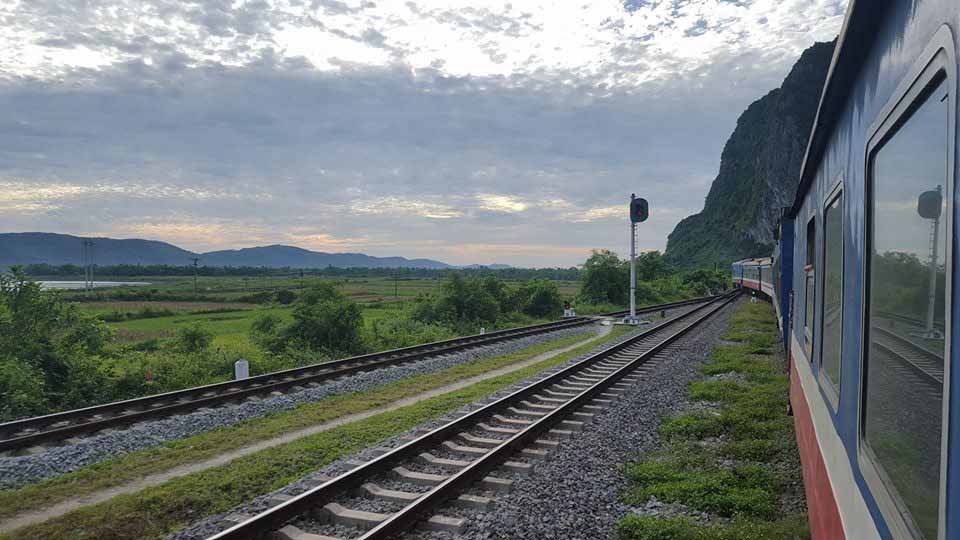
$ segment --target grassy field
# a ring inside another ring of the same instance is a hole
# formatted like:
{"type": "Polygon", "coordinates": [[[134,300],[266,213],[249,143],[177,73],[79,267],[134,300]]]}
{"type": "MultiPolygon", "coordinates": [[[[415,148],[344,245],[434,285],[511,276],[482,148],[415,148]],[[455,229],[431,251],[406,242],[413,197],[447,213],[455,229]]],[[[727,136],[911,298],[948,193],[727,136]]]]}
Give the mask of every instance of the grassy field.
{"type": "MultiPolygon", "coordinates": [[[[262,352],[249,341],[249,329],[254,319],[261,314],[273,314],[285,319],[289,317],[292,308],[269,302],[258,303],[238,301],[252,294],[285,290],[300,291],[301,282],[298,277],[262,277],[250,278],[228,277],[200,277],[198,281],[198,298],[189,300],[110,300],[114,294],[132,295],[148,292],[158,296],[193,295],[193,279],[189,277],[170,277],[108,276],[110,280],[150,282],[145,286],[95,289],[92,298],[79,291],[65,291],[64,295],[77,303],[83,311],[103,317],[115,331],[117,344],[128,345],[153,340],[167,340],[175,336],[179,329],[200,324],[215,335],[213,346],[229,357],[257,358],[262,352]]],[[[339,290],[362,306],[365,325],[370,329],[377,321],[405,315],[417,296],[435,291],[442,281],[434,279],[416,279],[358,278],[330,279],[313,277],[303,279],[303,285],[307,287],[322,281],[336,284],[339,290]]],[[[559,282],[561,294],[573,297],[579,290],[578,282],[559,282]]],[[[520,282],[507,282],[510,287],[520,286],[520,282]]]]}
{"type": "MultiPolygon", "coordinates": [[[[301,281],[300,277],[276,276],[238,277],[234,276],[200,276],[197,281],[197,295],[208,297],[211,301],[230,302],[258,292],[272,292],[284,289],[297,290],[321,282],[335,283],[344,294],[359,302],[406,301],[414,299],[417,295],[432,292],[441,284],[441,279],[417,278],[406,278],[396,279],[374,277],[368,278],[334,278],[306,277],[301,281]]],[[[194,295],[194,281],[192,277],[140,276],[102,276],[104,280],[117,281],[146,282],[150,285],[134,287],[108,287],[95,290],[95,294],[108,295],[113,293],[145,290],[159,293],[189,295],[194,295]]],[[[574,281],[559,281],[558,285],[562,294],[574,297],[579,291],[579,283],[574,281]]],[[[85,296],[82,291],[67,291],[66,296],[81,301],[85,296]]],[[[46,278],[42,276],[33,276],[39,280],[62,280],[63,278],[46,278]]],[[[520,286],[520,281],[505,281],[509,286],[520,286]]]]}
{"type": "MultiPolygon", "coordinates": [[[[521,369],[390,412],[387,412],[235,460],[231,463],[175,479],[134,494],[120,496],[103,503],[80,509],[49,521],[0,535],[0,540],[45,540],[55,538],[102,540],[159,539],[184,526],[278,488],[333,461],[489,395],[519,381],[585,353],[600,344],[621,337],[629,328],[617,328],[612,333],[572,350],[521,369]]],[[[573,336],[541,344],[510,355],[489,358],[436,373],[417,376],[373,389],[331,398],[290,411],[142,451],[101,464],[90,466],[69,475],[17,490],[0,491],[0,516],[49,504],[183,463],[202,459],[232,447],[376,406],[535,356],[540,353],[576,343],[585,336],[573,336]]]]}

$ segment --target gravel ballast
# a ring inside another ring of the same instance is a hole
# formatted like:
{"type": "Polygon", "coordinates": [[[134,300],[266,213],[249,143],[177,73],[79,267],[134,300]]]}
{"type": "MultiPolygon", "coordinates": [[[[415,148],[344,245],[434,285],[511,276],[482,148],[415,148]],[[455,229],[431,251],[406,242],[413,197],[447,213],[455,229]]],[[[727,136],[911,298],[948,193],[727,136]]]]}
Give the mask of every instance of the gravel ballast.
{"type": "MultiPolygon", "coordinates": [[[[511,539],[535,539],[592,540],[614,538],[616,522],[635,509],[624,503],[621,497],[628,484],[621,467],[643,454],[657,449],[659,444],[658,428],[664,415],[683,410],[687,401],[688,383],[702,378],[700,368],[709,358],[720,337],[725,331],[734,308],[732,303],[710,320],[682,338],[659,354],[656,366],[626,393],[597,415],[584,431],[561,443],[559,450],[547,461],[537,464],[529,477],[517,478],[512,492],[496,496],[493,510],[485,513],[471,512],[461,538],[468,540],[511,539]]],[[[453,535],[433,532],[416,532],[407,535],[407,539],[451,539],[453,535]]],[[[661,512],[667,514],[672,510],[664,504],[661,512]]],[[[454,508],[441,513],[453,513],[454,508]]]]}
{"type": "MultiPolygon", "coordinates": [[[[489,513],[468,512],[470,519],[465,538],[604,538],[592,535],[590,527],[572,536],[569,531],[555,536],[543,536],[543,528],[531,527],[528,536],[517,536],[515,527],[543,512],[554,512],[554,523],[576,516],[570,512],[570,504],[580,502],[581,494],[567,492],[579,490],[578,479],[584,467],[592,467],[612,456],[620,460],[609,466],[608,479],[616,475],[617,484],[606,498],[613,502],[617,501],[622,482],[618,466],[640,446],[636,438],[599,451],[595,429],[605,423],[609,423],[608,429],[624,429],[618,424],[629,422],[639,414],[636,410],[616,419],[607,418],[612,415],[609,410],[602,413],[596,424],[569,441],[562,442],[560,451],[549,461],[537,465],[532,476],[518,477],[512,495],[497,494],[495,510],[489,513]],[[565,458],[567,449],[575,445],[582,446],[579,457],[565,458]],[[562,462],[568,466],[549,472],[549,479],[539,480],[542,471],[551,470],[562,462]],[[494,537],[487,533],[501,528],[503,532],[494,537]],[[556,505],[556,508],[544,508],[548,504],[556,505]],[[523,509],[514,505],[518,503],[524,504],[523,509]],[[535,480],[539,487],[530,486],[535,480]]],[[[171,540],[202,540],[228,527],[225,516],[241,514],[255,515],[276,504],[276,495],[297,495],[356,466],[357,462],[371,459],[384,451],[408,442],[404,437],[422,434],[532,383],[586,357],[633,337],[631,333],[498,392],[487,398],[466,406],[435,421],[426,423],[399,436],[388,439],[371,449],[336,461],[312,474],[277,491],[263,496],[220,515],[212,516],[167,538],[171,540]]],[[[728,308],[720,316],[702,328],[708,330],[704,337],[699,337],[700,330],[686,339],[697,352],[664,364],[675,364],[678,368],[658,376],[660,413],[650,413],[651,420],[644,425],[654,427],[635,430],[640,432],[653,431],[642,435],[653,440],[660,415],[685,394],[687,381],[695,375],[696,369],[712,348],[716,338],[725,326],[728,308]],[[681,376],[683,381],[674,382],[669,379],[681,376]]],[[[408,486],[399,481],[378,482],[383,487],[408,491],[424,491],[422,486],[408,486]]],[[[638,389],[647,387],[641,382],[626,400],[614,404],[615,410],[644,392],[638,389]]],[[[418,533],[424,538],[454,538],[447,533],[418,533]]],[[[593,493],[582,493],[583,499],[595,499],[599,488],[594,488],[593,493]]],[[[302,524],[306,530],[318,525],[309,520],[302,524]]],[[[450,510],[449,515],[463,514],[464,510],[450,510]]],[[[356,536],[359,531],[354,529],[346,537],[356,536]]],[[[617,518],[626,510],[617,507],[617,518]]],[[[328,526],[323,532],[332,533],[328,526]]],[[[613,517],[603,523],[612,523],[613,517]]],[[[623,408],[635,407],[632,403],[623,408]]]]}
{"type": "Polygon", "coordinates": [[[597,332],[597,325],[587,325],[498,343],[441,356],[388,367],[323,384],[317,387],[231,406],[199,410],[189,414],[136,424],[118,431],[100,434],[83,439],[73,444],[53,447],[34,455],[0,458],[0,489],[9,489],[61,475],[95,463],[167,442],[192,436],[245,421],[292,409],[301,405],[331,397],[369,389],[413,376],[436,372],[456,366],[496,356],[511,354],[535,345],[570,336],[597,332]]]}

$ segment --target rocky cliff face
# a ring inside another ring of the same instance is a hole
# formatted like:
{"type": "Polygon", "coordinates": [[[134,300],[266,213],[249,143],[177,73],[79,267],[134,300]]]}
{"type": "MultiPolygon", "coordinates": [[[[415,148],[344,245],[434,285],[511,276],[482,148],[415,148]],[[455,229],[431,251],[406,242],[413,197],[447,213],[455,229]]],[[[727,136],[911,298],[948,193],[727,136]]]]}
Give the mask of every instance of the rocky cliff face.
{"type": "Polygon", "coordinates": [[[735,130],[726,144],[721,157],[720,170],[707,196],[703,211],[682,220],[668,238],[666,256],[671,263],[681,267],[710,267],[717,263],[722,267],[733,261],[749,257],[770,255],[773,245],[773,230],[782,207],[792,204],[809,135],[834,47],[834,42],[815,44],[804,52],[785,80],[782,86],[751,104],[739,118],[735,130]]]}

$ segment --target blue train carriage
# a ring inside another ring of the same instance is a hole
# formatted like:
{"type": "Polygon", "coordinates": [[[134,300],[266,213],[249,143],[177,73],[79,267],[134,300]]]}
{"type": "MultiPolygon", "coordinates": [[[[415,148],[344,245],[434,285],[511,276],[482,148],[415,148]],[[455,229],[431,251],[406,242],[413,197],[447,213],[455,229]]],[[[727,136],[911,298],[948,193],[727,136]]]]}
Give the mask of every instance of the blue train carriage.
{"type": "Polygon", "coordinates": [[[732,264],[732,276],[735,287],[753,290],[769,298],[774,297],[772,259],[770,258],[764,258],[760,259],[746,259],[732,264]]]}
{"type": "Polygon", "coordinates": [[[791,401],[802,459],[812,533],[815,540],[860,539],[960,540],[960,372],[953,337],[958,335],[959,288],[955,286],[957,233],[957,41],[960,34],[960,0],[850,1],[805,156],[795,203],[785,213],[780,234],[781,303],[790,357],[791,401]]]}

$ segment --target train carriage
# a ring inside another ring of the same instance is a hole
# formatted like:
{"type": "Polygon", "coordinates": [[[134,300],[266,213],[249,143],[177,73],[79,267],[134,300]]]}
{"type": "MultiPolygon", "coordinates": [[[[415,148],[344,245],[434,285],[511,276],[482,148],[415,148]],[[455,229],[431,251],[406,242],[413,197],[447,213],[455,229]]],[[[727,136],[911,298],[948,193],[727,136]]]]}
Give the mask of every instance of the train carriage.
{"type": "MultiPolygon", "coordinates": [[[[960,540],[960,398],[960,371],[953,341],[960,319],[955,258],[957,211],[957,40],[960,29],[960,2],[953,0],[851,1],[831,66],[806,154],[794,204],[782,216],[770,279],[790,361],[791,379],[790,399],[802,458],[813,538],[960,540]]],[[[732,268],[743,287],[763,289],[762,279],[752,282],[753,262],[741,261],[732,268]]]]}
{"type": "Polygon", "coordinates": [[[747,259],[733,263],[732,268],[733,281],[736,287],[751,289],[761,293],[770,298],[774,296],[773,260],[769,258],[761,259],[747,259]]]}

